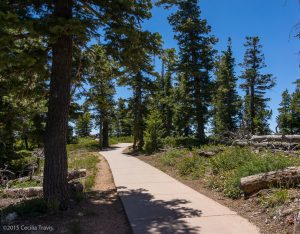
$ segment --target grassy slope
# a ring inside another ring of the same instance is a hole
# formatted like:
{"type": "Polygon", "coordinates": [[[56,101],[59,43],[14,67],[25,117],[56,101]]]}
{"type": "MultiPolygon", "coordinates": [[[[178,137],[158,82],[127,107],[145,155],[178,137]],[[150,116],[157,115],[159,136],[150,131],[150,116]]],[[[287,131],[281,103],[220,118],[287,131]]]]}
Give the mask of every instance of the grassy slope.
{"type": "Polygon", "coordinates": [[[178,149],[168,151],[158,155],[160,165],[166,170],[171,169],[176,171],[182,177],[193,179],[203,178],[207,186],[213,189],[221,192],[226,196],[236,199],[241,197],[242,193],[240,189],[240,178],[258,173],[271,171],[285,168],[291,166],[300,165],[300,159],[291,157],[281,154],[269,152],[265,152],[258,154],[253,153],[250,149],[246,148],[217,146],[218,149],[222,148],[225,150],[210,158],[198,156],[198,151],[205,150],[207,151],[212,150],[212,151],[216,150],[216,146],[206,146],[200,150],[195,148],[191,150],[183,149],[178,150],[178,149]]]}

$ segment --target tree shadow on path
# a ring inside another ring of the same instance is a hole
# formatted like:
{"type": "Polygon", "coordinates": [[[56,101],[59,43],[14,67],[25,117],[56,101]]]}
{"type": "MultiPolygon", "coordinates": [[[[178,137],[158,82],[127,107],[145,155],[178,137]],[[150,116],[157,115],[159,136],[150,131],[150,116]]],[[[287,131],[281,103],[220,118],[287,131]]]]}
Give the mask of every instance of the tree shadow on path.
{"type": "Polygon", "coordinates": [[[144,189],[137,189],[131,190],[124,187],[118,187],[119,193],[129,220],[134,231],[134,233],[182,233],[193,234],[200,233],[200,226],[191,226],[186,220],[186,218],[192,218],[201,217],[203,211],[184,206],[192,202],[184,199],[174,199],[165,201],[163,200],[158,200],[144,189]]]}

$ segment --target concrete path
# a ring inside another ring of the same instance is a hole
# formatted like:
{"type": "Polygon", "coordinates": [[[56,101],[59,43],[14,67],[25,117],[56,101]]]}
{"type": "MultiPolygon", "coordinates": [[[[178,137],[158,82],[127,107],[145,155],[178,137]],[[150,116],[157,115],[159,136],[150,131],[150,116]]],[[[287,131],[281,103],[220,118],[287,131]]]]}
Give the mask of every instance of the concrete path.
{"type": "Polygon", "coordinates": [[[107,160],[110,166],[118,192],[122,201],[130,223],[134,233],[142,234],[151,233],[182,233],[194,234],[198,233],[205,234],[259,234],[258,228],[226,207],[203,195],[190,188],[155,168],[134,157],[122,154],[122,151],[131,144],[119,144],[115,148],[105,151],[100,152],[107,160]]]}

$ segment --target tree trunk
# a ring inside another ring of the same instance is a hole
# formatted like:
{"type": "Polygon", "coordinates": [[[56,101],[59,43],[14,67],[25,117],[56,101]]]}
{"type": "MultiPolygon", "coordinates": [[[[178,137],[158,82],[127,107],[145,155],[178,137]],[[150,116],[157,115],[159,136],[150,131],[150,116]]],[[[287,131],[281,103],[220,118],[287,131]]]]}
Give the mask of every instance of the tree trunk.
{"type": "Polygon", "coordinates": [[[254,82],[255,82],[254,78],[251,79],[250,96],[250,129],[252,134],[256,133],[255,132],[254,120],[255,118],[255,102],[254,104],[255,95],[254,82]]]}
{"type": "MultiPolygon", "coordinates": [[[[63,209],[66,208],[66,203],[69,197],[67,181],[67,161],[66,142],[68,121],[70,98],[71,70],[72,70],[72,35],[60,35],[52,46],[52,55],[53,53],[50,87],[50,93],[48,107],[48,111],[45,136],[44,142],[45,146],[45,158],[43,191],[44,197],[48,204],[58,206],[63,209]]],[[[54,17],[68,19],[72,18],[72,0],[58,0],[53,2],[55,2],[54,17]]]]}
{"type": "Polygon", "coordinates": [[[102,147],[105,148],[109,147],[109,126],[107,118],[104,118],[102,132],[102,147]]]}
{"type": "Polygon", "coordinates": [[[242,178],[241,179],[241,188],[242,190],[245,194],[247,196],[259,191],[259,190],[269,188],[274,186],[285,187],[294,186],[300,183],[300,167],[290,167],[285,169],[266,173],[262,173],[242,178]]]}

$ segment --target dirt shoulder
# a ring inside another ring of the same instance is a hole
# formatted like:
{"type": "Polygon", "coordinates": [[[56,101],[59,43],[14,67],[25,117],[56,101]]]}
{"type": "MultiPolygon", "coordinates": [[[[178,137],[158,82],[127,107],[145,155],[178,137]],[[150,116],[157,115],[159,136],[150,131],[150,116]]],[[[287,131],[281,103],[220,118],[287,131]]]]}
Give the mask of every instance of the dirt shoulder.
{"type": "MultiPolygon", "coordinates": [[[[147,156],[141,155],[136,157],[137,158],[163,171],[167,174],[171,176],[186,185],[197,191],[230,208],[235,211],[240,215],[247,219],[258,227],[263,234],[282,234],[293,233],[293,217],[287,215],[283,217],[279,217],[277,211],[267,210],[261,207],[258,203],[258,198],[254,197],[246,200],[242,198],[234,200],[226,197],[224,197],[222,193],[211,190],[205,187],[203,180],[199,179],[190,179],[182,178],[174,168],[170,167],[162,166],[157,155],[153,155],[147,156]]],[[[296,196],[294,197],[299,197],[299,191],[297,189],[288,191],[296,196]]],[[[284,207],[283,207],[282,211],[289,209],[284,207]]],[[[299,204],[299,201],[295,201],[295,204],[299,204]]],[[[291,206],[292,204],[288,204],[291,206]]]]}
{"type": "Polygon", "coordinates": [[[14,229],[20,229],[13,231],[4,231],[4,226],[3,224],[0,232],[7,233],[73,233],[80,233],[97,234],[101,233],[110,234],[128,234],[132,232],[122,205],[117,193],[109,166],[105,159],[100,154],[99,156],[98,171],[96,176],[95,185],[91,192],[85,193],[85,197],[78,203],[74,201],[74,205],[66,211],[50,215],[48,214],[30,218],[20,218],[6,226],[10,226],[14,229]],[[47,230],[40,230],[43,228],[50,228],[47,230]]]}

